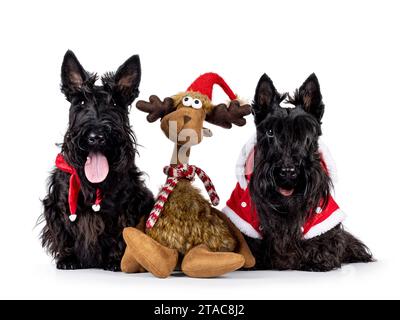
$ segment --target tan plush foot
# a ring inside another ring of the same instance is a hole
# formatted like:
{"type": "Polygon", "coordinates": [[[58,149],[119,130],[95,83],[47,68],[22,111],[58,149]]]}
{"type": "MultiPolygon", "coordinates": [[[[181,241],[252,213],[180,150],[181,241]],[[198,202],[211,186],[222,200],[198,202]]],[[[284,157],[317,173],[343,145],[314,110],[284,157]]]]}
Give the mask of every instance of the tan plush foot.
{"type": "Polygon", "coordinates": [[[174,270],[178,261],[178,254],[177,250],[171,249],[163,246],[139,230],[138,229],[129,227],[124,229],[123,234],[124,239],[127,245],[127,250],[129,247],[129,252],[126,251],[124,257],[127,256],[126,260],[127,264],[131,255],[140,265],[155,276],[161,278],[167,278],[174,270]]]}
{"type": "MultiPolygon", "coordinates": [[[[121,271],[127,273],[135,273],[146,272],[146,270],[137,262],[135,258],[132,254],[133,250],[131,247],[127,246],[125,250],[124,256],[122,257],[121,264],[121,271]]],[[[144,217],[143,217],[135,228],[139,230],[144,230],[145,228],[145,221],[144,217]]]]}
{"type": "Polygon", "coordinates": [[[187,275],[191,277],[204,278],[217,277],[230,272],[240,269],[245,264],[245,259],[242,255],[230,252],[212,252],[204,245],[199,245],[188,252],[185,256],[182,263],[182,271],[187,275]]]}
{"type": "Polygon", "coordinates": [[[145,272],[146,270],[136,261],[135,257],[131,254],[132,248],[128,247],[127,247],[121,261],[121,271],[127,273],[136,273],[145,272]]]}

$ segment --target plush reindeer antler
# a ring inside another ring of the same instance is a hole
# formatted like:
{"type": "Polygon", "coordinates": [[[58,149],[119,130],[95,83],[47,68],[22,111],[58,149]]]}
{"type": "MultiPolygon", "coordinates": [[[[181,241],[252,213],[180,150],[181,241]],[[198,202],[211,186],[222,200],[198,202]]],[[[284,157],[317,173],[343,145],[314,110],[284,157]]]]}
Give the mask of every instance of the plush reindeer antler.
{"type": "Polygon", "coordinates": [[[233,123],[238,126],[242,126],[246,124],[246,120],[247,119],[243,118],[251,113],[251,106],[248,104],[242,105],[236,100],[232,100],[228,108],[226,104],[220,104],[214,107],[212,111],[206,116],[206,121],[224,128],[230,129],[233,123]]]}
{"type": "Polygon", "coordinates": [[[148,102],[141,100],[137,102],[136,107],[141,111],[148,113],[147,120],[150,122],[154,122],[159,119],[163,118],[166,115],[174,110],[174,102],[172,98],[168,97],[162,101],[155,95],[151,95],[148,102]]]}

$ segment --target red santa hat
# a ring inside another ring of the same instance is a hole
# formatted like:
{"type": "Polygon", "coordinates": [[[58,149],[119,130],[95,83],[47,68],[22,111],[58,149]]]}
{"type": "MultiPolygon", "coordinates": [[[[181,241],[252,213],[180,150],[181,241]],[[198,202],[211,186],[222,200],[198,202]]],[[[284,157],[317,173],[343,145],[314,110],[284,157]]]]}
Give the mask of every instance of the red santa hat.
{"type": "Polygon", "coordinates": [[[186,91],[198,92],[206,96],[212,101],[212,91],[215,84],[219,85],[225,93],[226,93],[230,100],[233,100],[237,99],[237,96],[231,89],[227,84],[222,77],[215,73],[210,72],[199,76],[189,87],[186,91]]]}

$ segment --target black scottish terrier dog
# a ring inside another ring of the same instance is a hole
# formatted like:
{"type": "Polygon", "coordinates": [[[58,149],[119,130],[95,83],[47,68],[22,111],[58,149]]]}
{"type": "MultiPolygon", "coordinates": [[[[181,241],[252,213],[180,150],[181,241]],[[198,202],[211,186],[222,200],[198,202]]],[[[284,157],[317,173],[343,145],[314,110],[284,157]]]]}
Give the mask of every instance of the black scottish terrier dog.
{"type": "Polygon", "coordinates": [[[95,85],[97,75],[86,72],[73,53],[69,50],[65,55],[62,67],[62,82],[61,89],[70,103],[69,124],[60,153],[56,160],[57,167],[52,174],[49,181],[49,193],[43,201],[45,225],[41,233],[42,245],[55,257],[58,269],[102,268],[106,270],[119,271],[121,258],[126,247],[121,234],[124,227],[135,226],[141,217],[149,213],[154,204],[153,195],[144,185],[142,174],[135,165],[136,147],[135,137],[129,123],[129,107],[138,94],[141,75],[140,61],[137,55],[132,56],[114,73],[108,73],[103,76],[101,86],[95,85]]]}
{"type": "Polygon", "coordinates": [[[319,138],[321,134],[321,121],[324,111],[324,106],[317,77],[313,73],[295,93],[293,97],[279,94],[268,76],[264,74],[258,83],[253,104],[253,111],[257,132],[256,151],[254,161],[254,170],[249,184],[251,197],[259,217],[262,233],[262,239],[246,238],[257,261],[256,269],[291,269],[309,271],[327,271],[338,268],[344,263],[363,262],[374,261],[367,246],[343,229],[342,223],[332,224],[328,229],[308,238],[304,236],[304,226],[318,219],[315,212],[335,209],[336,205],[330,195],[332,184],[319,150],[319,138]],[[279,104],[286,99],[286,103],[292,104],[292,108],[282,108],[279,104]]]}

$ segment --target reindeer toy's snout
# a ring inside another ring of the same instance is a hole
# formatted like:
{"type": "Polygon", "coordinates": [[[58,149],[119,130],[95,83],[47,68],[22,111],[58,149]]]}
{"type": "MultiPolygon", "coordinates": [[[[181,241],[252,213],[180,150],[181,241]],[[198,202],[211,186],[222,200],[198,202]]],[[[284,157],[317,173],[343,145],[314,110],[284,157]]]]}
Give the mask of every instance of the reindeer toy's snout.
{"type": "Polygon", "coordinates": [[[148,113],[147,119],[151,123],[161,118],[161,128],[165,135],[175,144],[174,153],[171,164],[163,170],[168,177],[165,185],[161,190],[155,205],[147,221],[145,232],[132,228],[125,228],[124,237],[127,244],[126,252],[121,264],[122,270],[128,272],[138,271],[140,266],[159,277],[168,277],[178,265],[179,256],[182,258],[181,268],[185,274],[195,277],[215,277],[244,267],[250,268],[256,263],[240,231],[218,210],[214,208],[191,183],[196,175],[202,180],[214,206],[220,201],[210,178],[200,168],[187,164],[191,147],[200,143],[204,136],[211,136],[211,130],[204,128],[204,121],[226,128],[231,128],[233,124],[242,126],[246,123],[245,116],[251,113],[250,105],[246,104],[241,105],[236,96],[221,77],[214,73],[208,73],[199,77],[186,91],[164,99],[163,101],[154,95],[150,97],[149,102],[141,101],[137,102],[137,109],[148,113]],[[214,105],[212,101],[212,89],[214,84],[220,85],[231,101],[228,106],[224,104],[214,105]]]}

